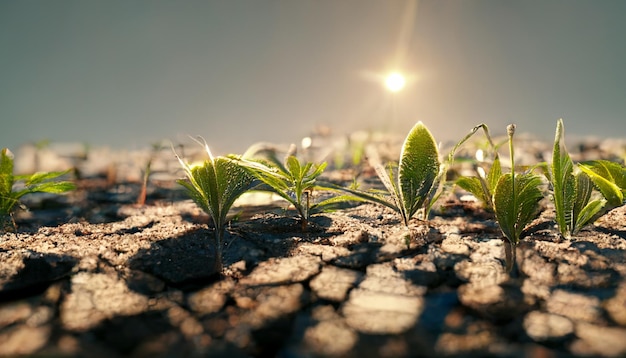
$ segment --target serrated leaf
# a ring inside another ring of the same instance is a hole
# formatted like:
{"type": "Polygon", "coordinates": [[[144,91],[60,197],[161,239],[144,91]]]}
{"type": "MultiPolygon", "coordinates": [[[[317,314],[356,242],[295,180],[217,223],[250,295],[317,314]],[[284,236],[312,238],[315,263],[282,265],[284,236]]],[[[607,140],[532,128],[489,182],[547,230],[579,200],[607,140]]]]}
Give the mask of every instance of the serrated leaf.
{"type": "Polygon", "coordinates": [[[412,129],[406,138],[401,151],[398,173],[399,187],[402,202],[405,209],[405,224],[424,204],[433,189],[440,170],[439,152],[435,141],[432,134],[420,120],[412,129]]]}
{"type": "Polygon", "coordinates": [[[530,173],[524,174],[515,174],[507,173],[502,175],[496,186],[493,196],[494,209],[497,220],[503,233],[514,246],[519,242],[523,229],[537,216],[539,209],[539,202],[542,198],[542,193],[539,187],[541,183],[541,179],[536,175],[530,173]]]}

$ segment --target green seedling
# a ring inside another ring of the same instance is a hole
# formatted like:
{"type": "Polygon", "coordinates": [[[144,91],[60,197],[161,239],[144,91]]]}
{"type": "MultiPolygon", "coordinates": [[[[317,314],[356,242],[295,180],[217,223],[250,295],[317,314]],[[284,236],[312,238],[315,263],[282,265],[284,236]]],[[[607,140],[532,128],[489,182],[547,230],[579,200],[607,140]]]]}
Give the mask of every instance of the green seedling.
{"type": "Polygon", "coordinates": [[[558,119],[557,123],[551,169],[548,176],[553,190],[553,199],[556,215],[555,219],[562,237],[569,239],[580,231],[584,226],[593,222],[598,218],[606,204],[607,200],[602,198],[598,199],[592,198],[593,184],[589,175],[584,171],[590,171],[598,183],[598,187],[604,187],[607,198],[612,198],[611,205],[621,205],[620,194],[623,198],[622,191],[605,179],[613,177],[609,174],[612,170],[605,170],[598,169],[604,165],[596,162],[600,167],[591,163],[583,169],[574,164],[561,141],[564,136],[564,128],[562,119],[558,119]]]}
{"type": "MultiPolygon", "coordinates": [[[[322,185],[316,181],[328,164],[324,162],[318,165],[309,162],[303,163],[293,155],[289,155],[283,164],[274,154],[266,160],[260,159],[243,159],[239,162],[254,176],[266,185],[265,189],[275,193],[292,205],[297,210],[302,230],[306,230],[311,215],[318,214],[335,208],[341,203],[350,199],[344,195],[337,196],[315,203],[313,199],[313,191],[318,190],[332,190],[331,186],[322,185]]],[[[256,189],[265,190],[262,186],[256,189]]]]}
{"type": "Polygon", "coordinates": [[[420,210],[422,220],[427,218],[440,175],[441,167],[437,145],[431,133],[424,124],[420,121],[411,129],[404,142],[401,150],[399,162],[396,169],[393,164],[389,164],[387,168],[383,165],[375,152],[368,153],[369,159],[386,190],[367,191],[345,188],[343,190],[357,197],[361,200],[376,203],[390,208],[399,214],[404,224],[408,227],[410,219],[420,210]]]}
{"type": "Polygon", "coordinates": [[[66,192],[75,189],[74,183],[67,181],[53,181],[53,180],[70,172],[71,170],[55,172],[40,172],[30,175],[13,175],[14,161],[13,155],[7,148],[3,148],[0,154],[0,221],[2,224],[0,229],[4,230],[7,226],[8,219],[10,220],[15,231],[16,226],[12,216],[13,210],[15,206],[24,195],[40,192],[58,194],[66,192]],[[23,188],[15,190],[16,184],[22,184],[23,188]]]}
{"type": "Polygon", "coordinates": [[[186,180],[178,180],[179,184],[183,186],[192,200],[204,210],[212,219],[215,227],[213,244],[216,250],[215,272],[221,273],[223,269],[223,248],[225,227],[227,223],[227,214],[237,198],[250,189],[255,183],[255,178],[239,164],[238,160],[233,157],[213,157],[206,142],[204,146],[209,158],[199,165],[191,165],[175,154],[186,174],[186,180]]]}
{"type": "Polygon", "coordinates": [[[396,171],[392,163],[386,169],[377,157],[375,152],[369,153],[370,164],[374,167],[386,190],[366,191],[344,188],[343,190],[363,200],[379,204],[390,208],[399,214],[404,224],[408,227],[410,219],[417,214],[419,219],[426,220],[433,205],[443,191],[447,170],[453,161],[456,150],[476,132],[481,128],[487,130],[486,126],[482,124],[475,127],[450,151],[445,162],[440,162],[438,149],[432,134],[422,122],[418,122],[410,131],[403,144],[396,171]]]}
{"type": "Polygon", "coordinates": [[[493,192],[492,203],[498,225],[509,243],[506,266],[508,272],[511,272],[516,262],[516,247],[520,241],[524,229],[533,219],[537,217],[540,208],[539,204],[543,196],[540,186],[542,183],[541,177],[532,173],[532,170],[519,174],[515,174],[513,137],[515,130],[515,125],[512,124],[507,127],[507,131],[511,161],[511,173],[502,174],[498,180],[493,192]]]}

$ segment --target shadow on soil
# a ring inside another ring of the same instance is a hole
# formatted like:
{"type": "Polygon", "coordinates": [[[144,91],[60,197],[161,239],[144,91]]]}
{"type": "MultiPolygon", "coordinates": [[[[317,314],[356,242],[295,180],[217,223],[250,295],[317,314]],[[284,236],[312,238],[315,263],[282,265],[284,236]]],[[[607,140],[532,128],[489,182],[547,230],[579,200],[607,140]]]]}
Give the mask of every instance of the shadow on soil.
{"type": "Polygon", "coordinates": [[[0,302],[19,299],[39,294],[45,291],[54,282],[70,275],[74,266],[77,264],[78,260],[72,256],[66,255],[44,254],[30,251],[29,255],[23,258],[23,268],[14,275],[3,282],[0,282],[0,302]]]}

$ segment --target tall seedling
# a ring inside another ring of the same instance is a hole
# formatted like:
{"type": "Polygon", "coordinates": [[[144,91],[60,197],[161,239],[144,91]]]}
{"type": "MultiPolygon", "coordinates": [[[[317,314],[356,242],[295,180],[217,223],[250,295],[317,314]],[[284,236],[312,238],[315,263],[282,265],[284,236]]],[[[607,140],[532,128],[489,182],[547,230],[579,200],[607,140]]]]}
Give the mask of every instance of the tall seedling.
{"type": "Polygon", "coordinates": [[[191,165],[184,161],[176,155],[187,176],[187,180],[178,180],[179,184],[185,188],[188,194],[212,219],[215,227],[214,236],[214,245],[216,252],[215,271],[220,274],[223,269],[223,249],[225,226],[227,222],[227,214],[237,198],[247,191],[254,185],[255,179],[242,167],[238,163],[236,159],[229,157],[213,157],[206,142],[205,149],[209,157],[202,165],[191,165]]]}
{"type": "MultiPolygon", "coordinates": [[[[553,199],[556,215],[555,219],[562,237],[570,238],[585,226],[596,219],[607,202],[605,199],[592,199],[593,185],[592,181],[588,175],[574,164],[561,141],[564,136],[564,128],[562,119],[558,119],[557,124],[553,152],[552,164],[549,179],[553,189],[553,199]]],[[[615,191],[609,186],[606,191],[610,197],[612,192],[620,194],[620,190],[615,191]]]]}
{"type": "Polygon", "coordinates": [[[487,130],[484,124],[474,127],[462,140],[458,142],[448,155],[447,159],[444,163],[440,162],[438,149],[432,134],[422,122],[418,122],[411,130],[405,140],[401,150],[397,173],[397,180],[394,180],[394,171],[391,165],[387,171],[374,153],[370,153],[370,164],[373,165],[386,190],[387,191],[365,191],[353,189],[342,189],[361,199],[380,204],[388,207],[399,213],[404,224],[408,227],[410,219],[418,213],[420,219],[427,220],[430,210],[442,191],[448,166],[453,162],[455,151],[479,129],[487,130]]]}
{"type": "Polygon", "coordinates": [[[360,200],[373,202],[390,208],[399,214],[404,224],[408,227],[410,219],[420,210],[422,219],[426,219],[435,191],[441,168],[437,146],[432,135],[425,125],[420,121],[411,129],[402,146],[397,172],[397,179],[394,179],[394,171],[391,164],[386,169],[375,152],[368,153],[369,159],[386,190],[387,191],[366,191],[349,188],[340,188],[360,200]]]}
{"type": "Polygon", "coordinates": [[[540,186],[542,184],[541,177],[529,171],[519,174],[515,173],[513,138],[516,126],[512,124],[507,127],[508,138],[511,161],[511,173],[502,174],[498,180],[494,190],[492,199],[494,212],[499,226],[504,235],[510,243],[509,251],[507,255],[507,271],[511,273],[516,261],[516,248],[521,238],[523,229],[539,214],[539,203],[543,196],[540,186]]]}

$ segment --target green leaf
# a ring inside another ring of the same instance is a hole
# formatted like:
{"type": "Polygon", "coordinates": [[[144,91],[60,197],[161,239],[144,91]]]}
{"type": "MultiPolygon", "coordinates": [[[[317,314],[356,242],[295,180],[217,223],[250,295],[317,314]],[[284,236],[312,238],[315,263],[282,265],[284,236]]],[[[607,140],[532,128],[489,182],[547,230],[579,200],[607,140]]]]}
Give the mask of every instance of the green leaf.
{"type": "Polygon", "coordinates": [[[196,202],[201,208],[211,216],[218,231],[223,230],[228,212],[236,199],[251,188],[254,182],[254,177],[251,175],[233,159],[226,157],[216,157],[205,161],[202,165],[192,167],[181,161],[181,163],[186,170],[189,181],[179,181],[179,184],[186,188],[190,198],[196,202]]]}
{"type": "Polygon", "coordinates": [[[490,194],[485,191],[485,187],[481,179],[477,177],[461,177],[456,180],[456,184],[463,189],[471,193],[472,194],[485,205],[488,206],[491,202],[490,194]]]}
{"type": "Polygon", "coordinates": [[[487,178],[488,188],[491,195],[494,191],[501,176],[502,176],[502,172],[501,163],[498,155],[496,152],[495,157],[488,174],[486,180],[487,178]]]}
{"type": "Polygon", "coordinates": [[[341,187],[337,187],[338,189],[348,193],[353,196],[355,201],[365,201],[374,203],[385,206],[389,208],[398,213],[402,210],[396,204],[395,197],[391,200],[387,199],[391,194],[388,192],[372,191],[374,190],[366,191],[356,189],[341,187]]]}
{"type": "Polygon", "coordinates": [[[75,185],[69,181],[54,182],[50,180],[66,174],[70,171],[54,172],[40,172],[30,175],[13,175],[13,155],[7,148],[3,148],[0,154],[0,215],[8,215],[21,197],[27,194],[38,192],[42,192],[58,194],[66,192],[75,189],[75,185]],[[25,188],[14,192],[13,187],[17,181],[24,181],[25,188]]]}
{"type": "Polygon", "coordinates": [[[626,169],[617,163],[605,160],[596,160],[579,163],[579,167],[584,173],[588,175],[593,182],[606,199],[609,207],[613,208],[623,205],[624,201],[624,192],[626,189],[626,169]]]}
{"type": "Polygon", "coordinates": [[[539,187],[541,183],[540,177],[531,173],[523,174],[517,174],[507,173],[502,175],[496,186],[493,197],[494,209],[497,220],[503,233],[514,246],[519,242],[523,230],[537,215],[539,211],[539,203],[543,196],[539,187]]]}
{"type": "Polygon", "coordinates": [[[440,170],[440,165],[438,149],[432,134],[420,120],[412,129],[406,138],[401,150],[398,174],[400,194],[405,211],[405,224],[407,224],[409,219],[424,205],[435,185],[436,180],[440,170]]]}
{"type": "Polygon", "coordinates": [[[563,237],[568,238],[577,233],[586,225],[592,222],[600,216],[607,200],[595,200],[590,202],[593,190],[593,182],[597,182],[598,188],[612,199],[613,203],[619,202],[620,190],[603,179],[611,177],[611,169],[606,169],[603,162],[588,162],[588,165],[581,165],[575,166],[561,141],[564,136],[564,128],[562,118],[557,122],[550,175],[546,175],[553,186],[553,198],[555,209],[555,220],[563,237]],[[597,178],[590,177],[591,175],[597,178]]]}
{"type": "Polygon", "coordinates": [[[76,187],[74,183],[66,181],[59,182],[48,182],[39,184],[35,186],[29,188],[30,193],[39,192],[43,192],[48,193],[59,194],[67,192],[75,189],[76,187]]]}
{"type": "Polygon", "coordinates": [[[593,222],[601,215],[600,213],[606,203],[606,200],[596,200],[590,202],[593,191],[593,184],[588,175],[581,171],[579,171],[574,174],[575,182],[575,193],[574,204],[572,208],[572,216],[574,219],[571,225],[571,235],[578,233],[584,226],[593,222]]]}
{"type": "Polygon", "coordinates": [[[26,179],[25,186],[31,186],[36,185],[45,181],[48,181],[67,174],[72,170],[52,172],[38,172],[31,175],[26,179]]]}
{"type": "Polygon", "coordinates": [[[350,202],[360,202],[365,201],[361,198],[353,195],[338,195],[324,200],[311,206],[310,214],[314,214],[326,212],[333,211],[343,208],[350,202]]]}
{"type": "Polygon", "coordinates": [[[289,156],[287,159],[286,163],[286,167],[290,176],[292,180],[297,180],[304,177],[307,173],[305,172],[307,168],[301,168],[301,166],[299,160],[294,156],[289,156]]]}
{"type": "Polygon", "coordinates": [[[3,148],[0,154],[0,197],[7,199],[11,198],[11,194],[14,183],[13,168],[13,155],[7,148],[3,148]]]}
{"type": "Polygon", "coordinates": [[[573,230],[573,234],[579,232],[582,228],[588,224],[593,222],[604,207],[606,203],[606,199],[599,199],[588,202],[586,206],[582,208],[577,216],[577,221],[575,225],[573,230]]]}
{"type": "MultiPolygon", "coordinates": [[[[574,213],[574,207],[577,203],[576,183],[576,179],[573,174],[573,163],[569,155],[561,143],[563,136],[563,123],[560,119],[557,124],[553,149],[553,155],[551,169],[551,180],[553,188],[553,198],[556,216],[555,219],[561,233],[566,238],[570,237],[575,225],[576,216],[574,213]]],[[[582,205],[586,205],[585,201],[582,205]]],[[[584,197],[579,198],[584,200],[584,197]]]]}
{"type": "MultiPolygon", "coordinates": [[[[312,162],[301,163],[295,156],[291,155],[286,158],[284,166],[269,161],[246,159],[239,159],[239,163],[254,176],[269,187],[269,189],[280,196],[295,207],[302,220],[304,229],[311,213],[312,204],[308,198],[311,192],[316,186],[316,180],[323,172],[327,165],[325,162],[314,166],[312,162]]],[[[324,187],[320,190],[326,190],[324,187]]]]}

